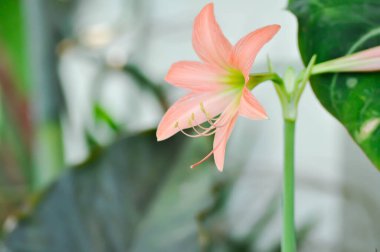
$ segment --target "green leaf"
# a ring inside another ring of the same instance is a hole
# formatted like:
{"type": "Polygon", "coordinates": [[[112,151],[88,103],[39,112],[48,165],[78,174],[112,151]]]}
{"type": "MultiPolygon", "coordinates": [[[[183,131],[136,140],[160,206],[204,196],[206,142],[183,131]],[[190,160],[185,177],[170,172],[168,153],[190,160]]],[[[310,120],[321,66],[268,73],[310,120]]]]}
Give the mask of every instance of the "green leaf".
{"type": "Polygon", "coordinates": [[[149,132],[142,135],[132,136],[121,140],[104,149],[98,149],[88,161],[82,165],[69,170],[41,196],[32,212],[20,220],[16,228],[5,236],[4,246],[11,251],[65,252],[70,251],[86,252],[111,251],[158,252],[197,251],[198,247],[195,214],[209,203],[208,189],[211,185],[213,176],[221,174],[211,165],[193,170],[189,168],[190,164],[200,159],[206,152],[204,141],[193,141],[189,144],[184,143],[183,137],[175,137],[163,142],[157,142],[154,132],[149,132]],[[186,249],[181,249],[185,244],[186,249]]]}
{"type": "Polygon", "coordinates": [[[113,118],[107,111],[107,110],[98,103],[95,103],[93,107],[93,112],[95,119],[96,123],[103,122],[116,133],[118,133],[121,131],[121,127],[113,118]]]}
{"type": "Polygon", "coordinates": [[[28,116],[29,108],[27,96],[29,85],[27,81],[28,77],[24,23],[24,19],[22,11],[22,0],[3,0],[0,5],[0,53],[1,57],[0,62],[0,164],[4,170],[11,169],[17,170],[21,168],[23,174],[28,182],[30,181],[31,155],[29,147],[31,140],[31,128],[30,121],[28,116]]]}
{"type": "Polygon", "coordinates": [[[16,84],[18,85],[17,88],[27,90],[29,85],[28,78],[27,64],[26,45],[25,33],[24,20],[22,9],[22,0],[3,0],[0,5],[0,43],[1,49],[5,49],[6,51],[2,58],[6,58],[8,62],[0,62],[0,64],[9,64],[13,74],[13,77],[17,79],[16,84]]]}
{"type": "MultiPolygon", "coordinates": [[[[303,61],[307,63],[313,55],[317,54],[317,62],[321,62],[372,47],[380,45],[380,1],[376,0],[326,0],[322,1],[310,0],[290,0],[289,8],[297,17],[299,24],[299,46],[303,61]]],[[[379,170],[380,167],[380,73],[344,73],[340,74],[325,74],[312,77],[311,84],[314,92],[321,103],[329,112],[343,124],[355,141],[379,170]]]]}

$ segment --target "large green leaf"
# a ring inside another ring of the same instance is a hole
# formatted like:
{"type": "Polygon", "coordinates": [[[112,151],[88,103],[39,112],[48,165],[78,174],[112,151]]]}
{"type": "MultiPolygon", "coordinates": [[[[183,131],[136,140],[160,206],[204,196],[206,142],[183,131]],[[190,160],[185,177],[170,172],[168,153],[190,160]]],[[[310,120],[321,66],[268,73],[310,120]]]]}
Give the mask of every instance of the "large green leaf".
{"type": "Polygon", "coordinates": [[[145,134],[125,138],[102,150],[98,150],[85,164],[69,170],[41,196],[31,213],[19,220],[16,228],[5,235],[4,246],[11,251],[65,252],[70,251],[85,252],[116,251],[154,251],[158,252],[198,251],[196,213],[208,205],[211,199],[208,192],[215,175],[220,175],[213,166],[193,170],[187,169],[189,164],[200,158],[206,151],[207,144],[203,141],[185,144],[183,137],[176,137],[158,144],[153,131],[145,134]]]}
{"type": "MultiPolygon", "coordinates": [[[[202,157],[210,146],[210,142],[192,140],[186,143],[183,137],[176,137],[157,144],[153,131],[143,134],[122,139],[102,150],[98,149],[86,163],[66,171],[61,178],[37,199],[32,210],[18,218],[16,226],[13,230],[7,230],[2,245],[0,242],[0,251],[25,252],[65,252],[69,251],[82,252],[122,252],[126,251],[133,252],[193,252],[197,251],[218,252],[239,252],[260,250],[255,246],[266,239],[266,232],[276,221],[276,213],[278,209],[278,201],[276,197],[268,203],[268,207],[263,212],[251,213],[261,217],[253,222],[249,231],[238,235],[231,231],[238,227],[229,217],[229,206],[236,175],[218,172],[211,160],[198,169],[189,169],[187,165],[202,157]]],[[[279,240],[272,245],[259,251],[268,252],[279,251],[279,240]]],[[[308,230],[301,228],[299,234],[306,234],[308,230]]],[[[8,221],[7,229],[11,226],[8,221]]]]}
{"type": "MultiPolygon", "coordinates": [[[[303,60],[306,64],[314,54],[318,55],[316,61],[320,62],[339,57],[353,52],[380,45],[380,0],[290,0],[289,8],[297,17],[299,24],[299,47],[303,60]]],[[[326,74],[312,78],[311,83],[315,94],[325,108],[344,125],[355,141],[362,149],[379,170],[380,168],[380,73],[348,73],[344,74],[326,74]]]]}

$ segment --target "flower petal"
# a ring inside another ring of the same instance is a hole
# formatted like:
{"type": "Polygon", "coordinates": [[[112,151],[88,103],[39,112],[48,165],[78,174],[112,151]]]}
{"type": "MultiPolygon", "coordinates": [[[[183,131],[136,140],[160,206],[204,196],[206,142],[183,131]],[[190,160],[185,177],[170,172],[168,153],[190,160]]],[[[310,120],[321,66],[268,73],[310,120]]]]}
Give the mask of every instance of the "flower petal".
{"type": "Polygon", "coordinates": [[[228,124],[222,128],[218,128],[215,134],[214,141],[214,148],[213,152],[215,163],[219,171],[222,172],[224,167],[225,154],[226,148],[227,143],[238,116],[236,113],[230,120],[228,124]]]}
{"type": "Polygon", "coordinates": [[[196,18],[194,23],[193,32],[193,45],[194,49],[198,55],[202,60],[211,64],[222,68],[226,68],[229,64],[229,56],[232,50],[232,45],[226,38],[223,34],[220,28],[215,19],[214,12],[214,7],[212,3],[210,3],[203,8],[196,18]]]}
{"type": "Polygon", "coordinates": [[[168,82],[175,86],[184,88],[189,89],[194,92],[208,92],[213,91],[220,90],[226,87],[226,84],[224,84],[219,80],[228,74],[226,71],[219,68],[206,63],[187,61],[181,61],[172,65],[165,79],[168,82]]]}
{"type": "Polygon", "coordinates": [[[199,124],[203,123],[208,119],[203,111],[202,113],[201,103],[210,117],[214,117],[221,113],[236,96],[236,91],[223,91],[221,92],[201,93],[201,94],[192,92],[183,97],[171,106],[162,119],[159,125],[156,133],[158,141],[164,140],[175,134],[182,129],[190,128],[189,121],[194,113],[194,121],[199,124]]]}
{"type": "Polygon", "coordinates": [[[376,46],[368,49],[363,50],[353,54],[352,57],[355,58],[365,59],[374,58],[379,58],[380,56],[380,46],[376,46]]]}
{"type": "Polygon", "coordinates": [[[315,65],[312,70],[312,74],[317,74],[331,72],[361,72],[380,71],[380,45],[366,50],[360,51],[356,53],[331,60],[315,65]]]}
{"type": "Polygon", "coordinates": [[[253,120],[263,120],[268,118],[264,108],[261,105],[246,87],[244,87],[240,103],[239,111],[239,115],[246,117],[253,120]]]}
{"type": "Polygon", "coordinates": [[[249,73],[256,56],[261,48],[277,33],[280,28],[280,25],[269,25],[271,26],[266,26],[255,31],[250,33],[238,41],[238,42],[234,47],[232,52],[230,61],[233,66],[243,72],[246,82],[247,82],[249,78],[249,73]]]}

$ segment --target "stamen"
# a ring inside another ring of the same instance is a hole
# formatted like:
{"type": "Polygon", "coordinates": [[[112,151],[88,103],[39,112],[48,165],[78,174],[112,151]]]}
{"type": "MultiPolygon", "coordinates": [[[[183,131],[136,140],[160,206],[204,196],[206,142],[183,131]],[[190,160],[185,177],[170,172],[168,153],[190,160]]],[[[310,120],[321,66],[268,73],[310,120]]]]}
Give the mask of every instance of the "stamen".
{"type": "Polygon", "coordinates": [[[196,125],[200,128],[204,130],[208,130],[208,128],[204,127],[199,123],[197,121],[195,117],[195,115],[196,114],[192,113],[191,118],[193,122],[194,120],[195,124],[196,125]]]}
{"type": "Polygon", "coordinates": [[[215,148],[203,158],[199,161],[189,167],[192,169],[196,167],[204,162],[218,149],[221,145],[224,139],[223,137],[222,137],[220,142],[215,146],[215,148]]]}
{"type": "Polygon", "coordinates": [[[211,131],[207,132],[207,130],[204,132],[199,132],[194,125],[193,127],[192,125],[193,130],[197,133],[202,136],[210,136],[214,134],[215,134],[216,130],[215,128],[214,130],[212,129],[210,129],[213,130],[213,131],[211,131]]]}
{"type": "Polygon", "coordinates": [[[194,130],[197,134],[195,134],[193,135],[186,132],[185,131],[185,130],[180,127],[178,122],[176,122],[175,126],[186,136],[193,138],[198,138],[204,136],[210,136],[216,133],[216,128],[214,131],[210,131],[214,129],[215,128],[210,128],[209,131],[200,132],[194,127],[196,126],[190,125],[194,130]]]}
{"type": "Polygon", "coordinates": [[[191,170],[192,169],[196,167],[208,159],[214,152],[214,150],[213,150],[202,159],[196,163],[190,166],[191,170]]]}
{"type": "Polygon", "coordinates": [[[175,125],[175,127],[179,129],[181,132],[182,133],[187,136],[193,138],[197,138],[203,136],[199,134],[193,135],[192,135],[186,132],[179,126],[179,122],[177,121],[175,125]]]}
{"type": "Polygon", "coordinates": [[[204,106],[203,102],[200,103],[200,108],[201,110],[204,114],[207,120],[210,125],[213,125],[212,119],[213,120],[210,115],[206,110],[204,106]]]}
{"type": "Polygon", "coordinates": [[[198,123],[196,121],[194,113],[193,113],[191,117],[188,122],[190,127],[192,127],[195,132],[201,136],[209,136],[213,135],[216,131],[217,130],[213,127],[206,128],[202,126],[198,123]],[[198,127],[203,130],[205,131],[201,132],[195,127],[198,127]],[[194,122],[197,124],[193,125],[193,123],[194,122]],[[213,130],[215,131],[212,131],[213,130]]]}
{"type": "Polygon", "coordinates": [[[203,102],[200,103],[200,108],[202,112],[206,115],[206,118],[211,119],[209,114],[205,109],[203,102]]]}
{"type": "MultiPolygon", "coordinates": [[[[204,127],[199,123],[198,122],[195,118],[195,116],[192,116],[191,120],[189,120],[189,126],[193,127],[196,132],[198,132],[194,127],[192,124],[192,122],[195,122],[195,126],[196,126],[204,130],[204,132],[199,134],[207,133],[212,130],[219,128],[220,128],[226,125],[227,123],[224,124],[219,126],[219,125],[216,124],[221,120],[221,117],[217,119],[213,119],[216,121],[214,123],[210,124],[210,127],[204,127]]],[[[211,133],[210,135],[212,135],[211,133]]]]}
{"type": "Polygon", "coordinates": [[[196,134],[191,134],[187,133],[182,127],[180,127],[178,120],[175,124],[174,127],[179,129],[184,135],[193,138],[198,138],[204,136],[210,136],[216,133],[216,130],[223,127],[228,124],[228,119],[224,124],[220,125],[217,125],[224,119],[223,115],[218,118],[211,118],[209,113],[206,110],[203,103],[201,101],[200,106],[201,111],[205,114],[205,115],[210,126],[209,127],[205,127],[203,126],[199,123],[197,121],[194,113],[193,112],[188,120],[188,126],[192,128],[196,134]]]}
{"type": "MultiPolygon", "coordinates": [[[[200,103],[200,108],[202,112],[203,112],[206,117],[207,121],[210,125],[211,126],[215,128],[222,127],[225,125],[219,126],[217,126],[217,122],[221,121],[221,117],[217,118],[218,119],[214,118],[211,118],[210,114],[207,112],[204,106],[203,102],[200,103]]],[[[196,123],[199,125],[201,124],[196,123]]],[[[195,116],[194,119],[195,121],[195,116]]]]}

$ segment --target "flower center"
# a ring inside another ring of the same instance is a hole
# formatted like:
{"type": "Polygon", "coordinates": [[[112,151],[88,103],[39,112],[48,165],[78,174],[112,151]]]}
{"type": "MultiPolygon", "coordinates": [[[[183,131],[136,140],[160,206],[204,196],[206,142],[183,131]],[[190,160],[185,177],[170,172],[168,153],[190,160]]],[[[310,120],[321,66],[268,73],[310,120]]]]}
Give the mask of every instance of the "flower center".
{"type": "Polygon", "coordinates": [[[243,88],[244,84],[245,84],[245,80],[244,76],[241,71],[234,69],[233,70],[232,68],[228,70],[228,74],[226,76],[222,77],[221,82],[228,84],[235,88],[243,88]]]}

